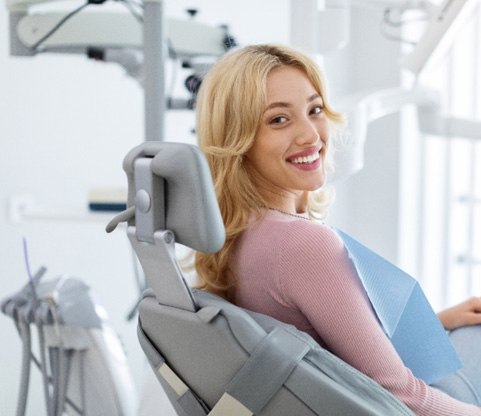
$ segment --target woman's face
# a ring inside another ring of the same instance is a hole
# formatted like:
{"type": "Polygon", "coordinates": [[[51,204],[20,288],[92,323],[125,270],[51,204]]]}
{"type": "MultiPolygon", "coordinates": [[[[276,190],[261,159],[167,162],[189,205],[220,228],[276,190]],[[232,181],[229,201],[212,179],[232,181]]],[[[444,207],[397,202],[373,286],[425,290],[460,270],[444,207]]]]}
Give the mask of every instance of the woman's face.
{"type": "Polygon", "coordinates": [[[255,170],[254,175],[256,183],[267,202],[278,208],[293,207],[288,201],[293,201],[295,207],[299,208],[299,201],[307,200],[307,192],[319,189],[325,182],[325,159],[329,134],[328,120],[323,110],[323,100],[303,72],[295,67],[282,66],[272,70],[267,76],[266,106],[253,145],[246,155],[251,167],[255,170]]]}

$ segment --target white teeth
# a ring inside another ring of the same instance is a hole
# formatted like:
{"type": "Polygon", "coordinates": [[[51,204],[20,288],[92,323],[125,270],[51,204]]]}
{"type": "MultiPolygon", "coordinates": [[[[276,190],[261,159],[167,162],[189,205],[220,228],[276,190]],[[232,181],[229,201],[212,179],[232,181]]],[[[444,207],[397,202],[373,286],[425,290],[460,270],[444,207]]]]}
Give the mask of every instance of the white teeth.
{"type": "Polygon", "coordinates": [[[319,159],[319,153],[317,152],[308,156],[300,157],[291,160],[292,163],[297,164],[302,164],[300,163],[308,164],[312,163],[315,161],[319,159]]]}

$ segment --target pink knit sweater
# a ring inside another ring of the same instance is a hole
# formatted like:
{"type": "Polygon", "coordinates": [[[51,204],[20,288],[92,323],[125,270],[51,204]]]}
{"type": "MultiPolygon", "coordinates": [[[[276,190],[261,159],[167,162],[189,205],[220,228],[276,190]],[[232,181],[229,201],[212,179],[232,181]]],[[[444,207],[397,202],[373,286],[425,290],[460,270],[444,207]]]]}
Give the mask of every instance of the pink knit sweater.
{"type": "Polygon", "coordinates": [[[341,240],[330,228],[322,224],[291,216],[275,211],[266,211],[265,215],[259,222],[252,218],[248,228],[239,239],[232,266],[238,282],[234,302],[242,307],[269,315],[281,321],[289,323],[308,333],[323,346],[351,365],[375,380],[402,401],[419,416],[460,416],[481,415],[481,410],[471,405],[464,404],[429,386],[415,377],[409,369],[405,367],[380,325],[341,240]]]}

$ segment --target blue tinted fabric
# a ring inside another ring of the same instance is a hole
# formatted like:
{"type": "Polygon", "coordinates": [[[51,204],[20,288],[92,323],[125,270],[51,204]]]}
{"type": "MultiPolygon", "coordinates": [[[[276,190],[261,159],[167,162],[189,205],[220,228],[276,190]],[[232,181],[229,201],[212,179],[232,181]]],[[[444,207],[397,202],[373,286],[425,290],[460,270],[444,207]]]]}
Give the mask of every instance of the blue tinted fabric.
{"type": "Polygon", "coordinates": [[[416,280],[386,260],[352,238],[340,230],[336,230],[343,241],[378,318],[384,330],[406,366],[411,369],[414,375],[429,384],[436,382],[457,371],[463,366],[446,332],[426,298],[421,288],[416,280]]]}

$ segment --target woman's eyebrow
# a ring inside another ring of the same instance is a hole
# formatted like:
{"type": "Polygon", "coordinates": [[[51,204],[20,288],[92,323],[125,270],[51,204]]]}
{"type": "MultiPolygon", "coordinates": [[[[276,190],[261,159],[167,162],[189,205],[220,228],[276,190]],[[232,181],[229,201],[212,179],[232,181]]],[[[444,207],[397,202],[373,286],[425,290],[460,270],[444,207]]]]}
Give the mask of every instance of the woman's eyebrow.
{"type": "Polygon", "coordinates": [[[273,102],[266,107],[264,111],[265,112],[271,109],[280,107],[281,108],[287,108],[292,107],[292,104],[287,102],[273,102]]]}
{"type": "MultiPolygon", "coordinates": [[[[272,102],[274,103],[270,103],[265,109],[264,112],[274,108],[287,108],[292,107],[292,104],[288,102],[272,102]]],[[[315,93],[307,98],[306,102],[309,103],[321,97],[319,94],[315,93]]]]}
{"type": "Polygon", "coordinates": [[[313,101],[319,98],[322,99],[322,98],[319,94],[315,93],[316,94],[311,95],[307,100],[308,103],[313,101]]]}

